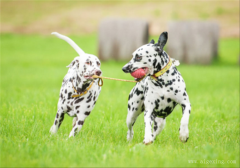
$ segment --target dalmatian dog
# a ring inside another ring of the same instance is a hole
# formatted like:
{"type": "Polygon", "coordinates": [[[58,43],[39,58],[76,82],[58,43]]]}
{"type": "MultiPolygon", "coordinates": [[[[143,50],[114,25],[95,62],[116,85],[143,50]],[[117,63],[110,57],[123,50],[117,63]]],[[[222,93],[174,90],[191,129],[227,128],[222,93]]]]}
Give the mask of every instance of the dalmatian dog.
{"type": "Polygon", "coordinates": [[[100,69],[100,63],[99,59],[95,56],[90,54],[86,54],[78,45],[69,38],[60,34],[56,32],[51,33],[55,35],[59,38],[64,40],[70,44],[77,52],[80,56],[75,57],[73,61],[67,66],[69,69],[63,80],[59,95],[58,108],[54,123],[50,130],[50,133],[55,134],[58,130],[62,123],[65,114],[67,114],[71,117],[73,117],[73,127],[70,133],[69,137],[75,136],[81,129],[83,125],[85,120],[90,114],[94,107],[100,93],[101,88],[98,84],[97,79],[93,79],[93,75],[101,76],[102,72],[100,69]]]}
{"type": "Polygon", "coordinates": [[[132,76],[136,76],[137,83],[131,91],[129,95],[128,104],[127,125],[128,129],[127,136],[127,140],[131,141],[133,137],[133,126],[138,116],[144,111],[145,132],[143,144],[147,145],[151,143],[155,140],[157,135],[162,131],[166,123],[166,118],[174,109],[177,104],[181,105],[182,109],[182,117],[179,130],[180,135],[179,139],[183,142],[187,142],[189,137],[189,133],[188,126],[191,107],[188,95],[186,91],[186,86],[184,81],[180,73],[176,68],[179,64],[178,60],[171,59],[167,53],[163,49],[167,41],[168,36],[168,32],[163,32],[160,36],[156,44],[153,39],[149,44],[144,45],[139,48],[133,53],[133,58],[121,69],[126,73],[131,73],[132,76]],[[144,74],[143,79],[140,79],[141,75],[136,75],[136,71],[140,71],[144,74]]]}

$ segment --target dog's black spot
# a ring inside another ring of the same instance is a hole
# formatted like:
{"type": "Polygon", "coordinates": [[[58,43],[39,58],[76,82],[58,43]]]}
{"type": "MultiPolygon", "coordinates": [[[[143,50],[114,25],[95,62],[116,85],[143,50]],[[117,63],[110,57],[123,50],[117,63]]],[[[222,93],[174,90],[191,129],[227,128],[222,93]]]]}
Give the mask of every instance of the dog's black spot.
{"type": "Polygon", "coordinates": [[[164,100],[164,96],[162,96],[161,99],[164,100]]]}
{"type": "Polygon", "coordinates": [[[167,101],[169,103],[172,101],[170,100],[172,99],[168,98],[167,101]]]}
{"type": "Polygon", "coordinates": [[[65,89],[65,95],[67,93],[67,89],[65,89]]]}
{"type": "Polygon", "coordinates": [[[170,87],[170,90],[173,90],[173,87],[170,87]]]}
{"type": "Polygon", "coordinates": [[[186,105],[185,104],[181,104],[183,113],[184,113],[184,112],[186,105]]]}
{"type": "Polygon", "coordinates": [[[86,103],[89,103],[91,100],[91,98],[87,100],[86,103]]]}
{"type": "Polygon", "coordinates": [[[166,107],[163,111],[167,113],[168,116],[172,111],[172,108],[168,106],[169,107],[166,107]]]}
{"type": "Polygon", "coordinates": [[[68,95],[68,99],[71,99],[72,93],[73,92],[69,92],[68,95]]]}
{"type": "Polygon", "coordinates": [[[148,59],[149,62],[151,62],[151,59],[148,59]]]}
{"type": "Polygon", "coordinates": [[[128,104],[128,110],[132,109],[131,108],[130,104],[128,104]]]}
{"type": "Polygon", "coordinates": [[[77,82],[80,83],[81,82],[81,78],[77,75],[77,82]]]}
{"type": "Polygon", "coordinates": [[[82,90],[83,91],[87,90],[86,89],[90,84],[91,83],[85,83],[84,85],[83,83],[82,90]]]}
{"type": "Polygon", "coordinates": [[[185,93],[184,91],[183,96],[186,96],[186,92],[185,93]]]}
{"type": "Polygon", "coordinates": [[[148,53],[148,51],[145,52],[148,53]]]}
{"type": "Polygon", "coordinates": [[[90,108],[90,105],[88,105],[87,108],[90,108]]]}
{"type": "Polygon", "coordinates": [[[79,110],[76,112],[79,113],[79,110]]]}
{"type": "Polygon", "coordinates": [[[59,124],[58,123],[57,119],[56,121],[55,119],[55,125],[59,124]]]}
{"type": "Polygon", "coordinates": [[[155,109],[158,109],[159,108],[159,104],[157,100],[155,100],[155,109]]]}
{"type": "Polygon", "coordinates": [[[77,93],[81,93],[82,92],[82,88],[77,88],[76,91],[77,89],[77,93]]]}
{"type": "Polygon", "coordinates": [[[78,121],[78,125],[83,125],[84,123],[84,121],[78,121]]]}
{"type": "Polygon", "coordinates": [[[83,113],[86,115],[88,115],[90,114],[90,111],[88,112],[83,113]]]}
{"type": "Polygon", "coordinates": [[[134,107],[133,106],[132,111],[134,111],[134,107]]]}
{"type": "Polygon", "coordinates": [[[157,61],[156,57],[153,61],[153,67],[155,67],[157,62],[157,61]]]}
{"type": "Polygon", "coordinates": [[[89,96],[86,98],[89,99],[92,97],[92,92],[90,92],[89,96]]]}
{"type": "Polygon", "coordinates": [[[134,93],[135,95],[136,93],[138,97],[140,94],[143,94],[143,91],[141,91],[137,88],[134,93]]]}
{"type": "Polygon", "coordinates": [[[172,81],[168,81],[167,85],[166,83],[165,86],[166,87],[172,85],[172,81]]]}
{"type": "Polygon", "coordinates": [[[67,106],[67,112],[68,112],[72,110],[71,107],[67,106]]]}
{"type": "Polygon", "coordinates": [[[85,98],[83,97],[80,98],[75,101],[75,105],[76,104],[80,102],[85,98]]]}
{"type": "Polygon", "coordinates": [[[178,90],[175,90],[175,93],[178,93],[178,90]]]}
{"type": "Polygon", "coordinates": [[[56,115],[56,118],[60,117],[59,116],[58,112],[56,115]]]}
{"type": "Polygon", "coordinates": [[[76,106],[75,109],[77,109],[81,106],[76,106]]]}

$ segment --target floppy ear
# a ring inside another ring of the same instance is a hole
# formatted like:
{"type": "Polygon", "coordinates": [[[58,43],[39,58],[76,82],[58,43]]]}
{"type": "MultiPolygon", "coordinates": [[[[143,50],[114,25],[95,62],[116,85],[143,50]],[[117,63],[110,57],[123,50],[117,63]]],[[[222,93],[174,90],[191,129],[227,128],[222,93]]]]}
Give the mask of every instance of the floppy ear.
{"type": "Polygon", "coordinates": [[[67,67],[70,69],[73,68],[74,69],[75,68],[79,68],[79,58],[77,57],[75,58],[74,59],[67,67]]]}
{"type": "Polygon", "coordinates": [[[156,43],[155,42],[153,39],[148,43],[152,44],[156,43]]]}
{"type": "Polygon", "coordinates": [[[163,46],[164,47],[167,41],[168,37],[168,33],[167,32],[163,32],[160,36],[158,40],[158,44],[160,48],[160,50],[164,51],[163,50],[163,46]]]}

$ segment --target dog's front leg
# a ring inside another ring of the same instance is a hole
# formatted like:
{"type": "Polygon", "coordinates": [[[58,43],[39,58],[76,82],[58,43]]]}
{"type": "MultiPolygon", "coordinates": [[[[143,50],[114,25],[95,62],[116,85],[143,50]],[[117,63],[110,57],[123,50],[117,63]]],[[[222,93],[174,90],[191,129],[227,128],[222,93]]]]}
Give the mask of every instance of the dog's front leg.
{"type": "Polygon", "coordinates": [[[152,127],[152,120],[151,118],[152,110],[149,109],[145,109],[144,114],[145,131],[144,141],[142,142],[146,145],[150,144],[152,143],[154,139],[153,140],[152,127]]]}
{"type": "Polygon", "coordinates": [[[60,109],[59,109],[56,115],[53,126],[50,128],[50,133],[52,134],[56,134],[58,130],[61,125],[62,122],[64,118],[64,112],[60,109]]]}
{"type": "Polygon", "coordinates": [[[187,142],[187,141],[189,137],[189,132],[188,128],[189,118],[191,110],[191,106],[189,102],[185,103],[183,103],[181,104],[182,108],[182,114],[183,114],[182,116],[181,123],[179,131],[180,135],[179,137],[182,142],[187,142]]]}

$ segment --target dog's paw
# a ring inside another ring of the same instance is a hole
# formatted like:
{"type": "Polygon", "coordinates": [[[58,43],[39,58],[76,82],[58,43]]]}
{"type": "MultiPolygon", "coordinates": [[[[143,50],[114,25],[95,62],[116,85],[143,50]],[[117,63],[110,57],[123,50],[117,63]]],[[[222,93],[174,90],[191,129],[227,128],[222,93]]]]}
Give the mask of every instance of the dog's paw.
{"type": "Polygon", "coordinates": [[[144,138],[143,142],[145,145],[149,145],[153,143],[154,139],[153,141],[153,137],[148,137],[150,138],[144,138]]]}
{"type": "Polygon", "coordinates": [[[52,135],[57,133],[57,130],[54,125],[50,128],[50,131],[49,131],[52,135]]]}
{"type": "Polygon", "coordinates": [[[130,142],[132,141],[134,133],[133,131],[128,131],[127,134],[127,141],[130,142]]]}
{"type": "Polygon", "coordinates": [[[189,137],[189,133],[188,128],[180,128],[180,134],[179,138],[183,143],[187,142],[187,141],[189,137]]]}

